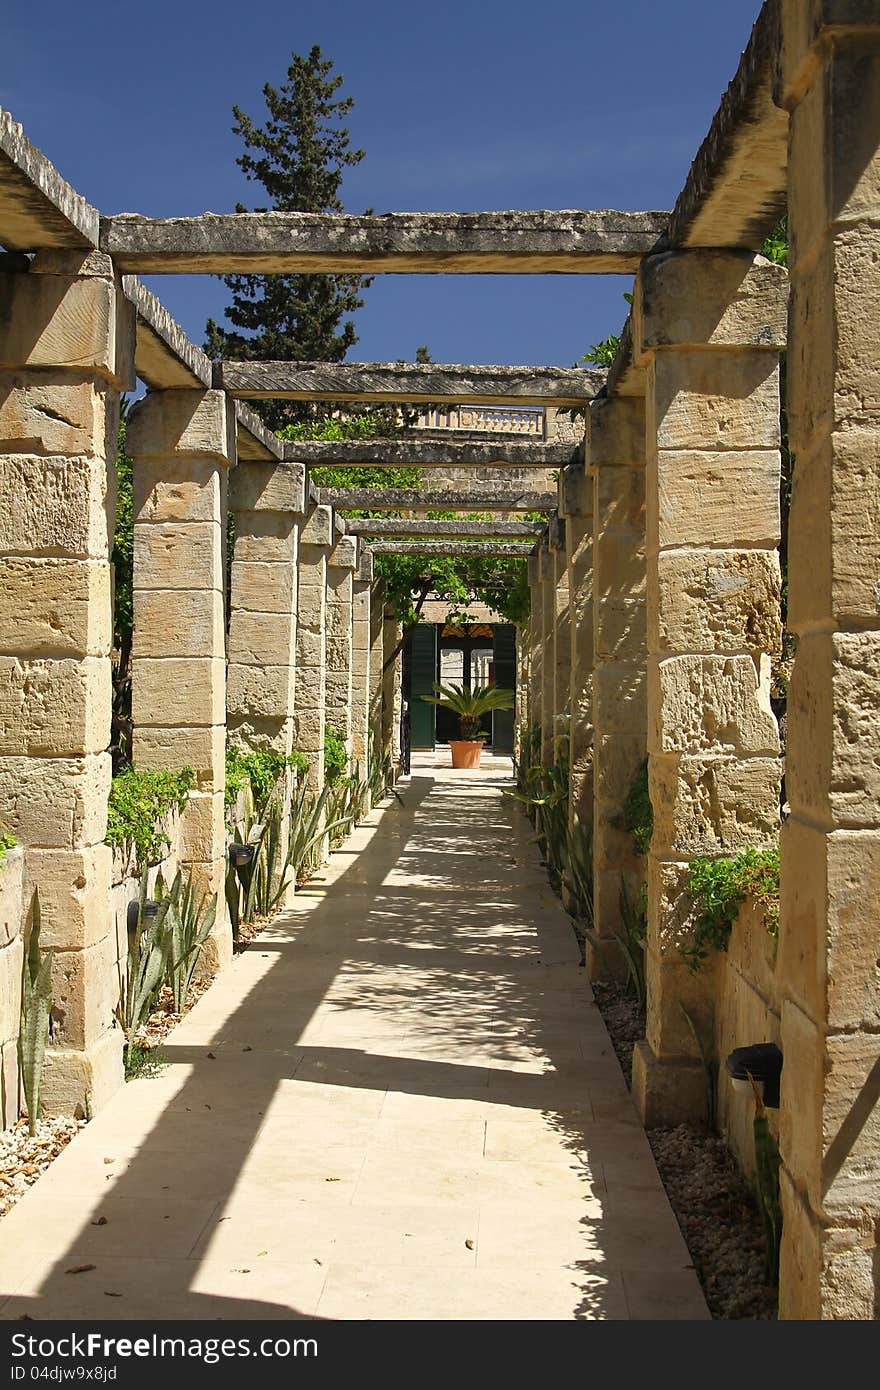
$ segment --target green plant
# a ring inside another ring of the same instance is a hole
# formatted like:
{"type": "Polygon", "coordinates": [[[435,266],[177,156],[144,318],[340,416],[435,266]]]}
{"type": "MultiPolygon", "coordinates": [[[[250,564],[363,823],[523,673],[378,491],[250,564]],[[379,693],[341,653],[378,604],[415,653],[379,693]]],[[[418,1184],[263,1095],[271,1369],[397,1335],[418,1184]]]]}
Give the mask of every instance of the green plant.
{"type": "Polygon", "coordinates": [[[446,685],[434,682],[435,694],[420,697],[427,703],[448,708],[459,717],[461,739],[465,741],[482,741],[486,736],[479,731],[479,725],[484,715],[494,710],[511,710],[514,704],[514,692],[491,686],[475,686],[469,689],[463,685],[450,684],[446,685]]]}
{"type": "Polygon", "coordinates": [[[124,848],[134,853],[136,870],[139,874],[146,866],[160,861],[170,844],[163,822],[172,809],[182,810],[195,780],[192,769],[186,768],[177,773],[168,771],[140,771],[128,766],[113,778],[109,794],[106,842],[112,846],[124,848]]]}
{"type": "Polygon", "coordinates": [[[718,1066],[717,1061],[703,1042],[693,1018],[681,1000],[679,1000],[679,1007],[697,1048],[704,1077],[707,1123],[710,1129],[714,1129],[716,1121],[718,1086],[718,1066]]]}
{"type": "Polygon", "coordinates": [[[645,957],[647,928],[646,909],[646,889],[643,885],[636,897],[631,896],[625,876],[621,874],[619,898],[619,906],[622,929],[616,936],[627,964],[628,984],[640,1007],[644,1005],[646,997],[646,980],[645,957]]]}
{"type": "Polygon", "coordinates": [[[15,838],[11,833],[0,830],[0,868],[5,862],[8,851],[16,846],[16,842],[15,838]]]}
{"type": "Polygon", "coordinates": [[[291,809],[288,848],[285,860],[285,869],[291,869],[296,884],[303,882],[313,864],[315,849],[319,852],[322,841],[338,826],[347,823],[327,814],[329,804],[334,794],[334,788],[328,783],[317,797],[310,793],[307,782],[303,782],[296,795],[291,809]]]}
{"type": "Polygon", "coordinates": [[[653,810],[649,795],[648,762],[646,758],[640,765],[631,782],[619,819],[621,827],[630,833],[635,851],[638,855],[646,855],[649,851],[653,828],[653,810]]]}
{"type": "Polygon", "coordinates": [[[262,813],[286,769],[293,769],[299,777],[307,768],[308,761],[305,755],[296,750],[287,756],[273,749],[245,750],[231,744],[226,751],[225,805],[229,807],[234,804],[240,792],[246,787],[250,788],[257,811],[262,813]]]}
{"type": "Polygon", "coordinates": [[[215,923],[218,898],[204,890],[199,893],[191,871],[185,876],[179,873],[169,894],[170,902],[167,918],[170,946],[166,980],[171,992],[174,1012],[182,1012],[199,959],[215,923]]]}
{"type": "MultiPolygon", "coordinates": [[[[173,947],[170,925],[167,921],[172,899],[179,890],[180,873],[176,876],[170,892],[150,902],[148,912],[148,870],[144,869],[140,880],[137,917],[129,926],[126,968],[121,984],[120,999],[115,1012],[124,1033],[126,1053],[131,1046],[135,1035],[152,1011],[162,985],[169,973],[173,947]]],[[[160,883],[156,891],[163,892],[160,883]]]]}
{"type": "Polygon", "coordinates": [[[750,1073],[749,1080],[755,1097],[756,1111],[753,1127],[755,1150],[755,1190],[766,1238],[766,1251],[765,1266],[768,1279],[771,1284],[778,1284],[779,1274],[779,1259],[783,1219],[781,1209],[779,1175],[781,1160],[778,1144],[771,1132],[760,1092],[750,1073]]]}
{"type": "Polygon", "coordinates": [[[732,858],[695,858],[689,865],[687,885],[693,908],[693,929],[689,941],[679,947],[691,970],[696,971],[713,950],[726,951],[732,927],[744,901],[751,897],[762,909],[769,934],[777,936],[779,921],[779,851],[778,847],[762,851],[749,849],[732,858]]]}
{"type": "Polygon", "coordinates": [[[34,1136],[41,1111],[41,1084],[43,1063],[48,1040],[52,998],[51,987],[51,975],[54,947],[41,956],[39,941],[41,926],[41,915],[38,891],[35,887],[30,908],[30,926],[27,948],[23,966],[18,1054],[28,1118],[29,1135],[34,1136]]]}
{"type": "Polygon", "coordinates": [[[124,1073],[126,1081],[142,1078],[150,1078],[158,1074],[168,1064],[167,1059],[161,1049],[145,1047],[137,1044],[131,1044],[125,1049],[124,1060],[124,1073]]]}
{"type": "Polygon", "coordinates": [[[331,785],[336,783],[345,775],[348,765],[348,754],[344,737],[336,730],[328,724],[325,728],[324,745],[324,761],[325,781],[331,785]]]}

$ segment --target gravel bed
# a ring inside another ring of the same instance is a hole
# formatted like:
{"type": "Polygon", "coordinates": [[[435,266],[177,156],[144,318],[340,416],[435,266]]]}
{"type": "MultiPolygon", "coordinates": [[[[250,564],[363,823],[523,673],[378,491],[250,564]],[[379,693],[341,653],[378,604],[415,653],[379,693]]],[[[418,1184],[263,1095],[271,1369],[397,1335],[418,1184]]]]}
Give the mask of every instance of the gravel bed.
{"type": "Polygon", "coordinates": [[[14,1126],[0,1133],[0,1216],[4,1216],[36,1181],[84,1125],[87,1121],[69,1118],[41,1119],[37,1125],[37,1132],[32,1138],[28,1133],[28,1123],[26,1119],[19,1120],[14,1126]]]}
{"type": "MultiPolygon", "coordinates": [[[[777,1311],[777,1290],[766,1283],[764,1271],[765,1243],[761,1220],[750,1189],[720,1137],[685,1124],[674,1128],[657,1128],[646,1132],[662,1180],[697,1271],[713,1319],[774,1319],[777,1311]]],[[[621,984],[596,982],[592,988],[628,1085],[631,1081],[632,1054],[635,1043],[645,1036],[645,1013],[621,984]]]]}

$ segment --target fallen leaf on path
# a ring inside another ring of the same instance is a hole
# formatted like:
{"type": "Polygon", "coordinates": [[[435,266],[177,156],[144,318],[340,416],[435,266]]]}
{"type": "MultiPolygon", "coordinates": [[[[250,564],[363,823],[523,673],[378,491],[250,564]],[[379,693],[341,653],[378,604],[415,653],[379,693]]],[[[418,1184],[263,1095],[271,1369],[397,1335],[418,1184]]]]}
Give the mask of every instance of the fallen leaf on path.
{"type": "Polygon", "coordinates": [[[86,1263],[88,1264],[77,1265],[69,1268],[64,1272],[67,1274],[77,1274],[92,1271],[96,1269],[96,1265],[92,1263],[86,1263]]]}
{"type": "Polygon", "coordinates": [[[103,1226],[107,1224],[108,1218],[105,1216],[101,1216],[93,1220],[90,1224],[94,1226],[103,1226]]]}

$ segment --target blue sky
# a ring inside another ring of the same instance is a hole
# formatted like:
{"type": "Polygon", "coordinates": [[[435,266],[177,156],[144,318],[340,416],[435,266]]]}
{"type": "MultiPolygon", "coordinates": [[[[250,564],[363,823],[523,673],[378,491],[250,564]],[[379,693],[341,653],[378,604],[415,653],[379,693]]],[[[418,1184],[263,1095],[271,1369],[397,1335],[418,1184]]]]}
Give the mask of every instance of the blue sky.
{"type": "MultiPolygon", "coordinates": [[[[241,146],[231,132],[233,102],[263,123],[263,82],[281,85],[292,49],[304,53],[316,42],[345,77],[344,92],[356,100],[349,123],[353,144],[366,150],[366,159],[346,177],[342,197],[348,210],[472,210],[518,208],[671,208],[746,41],[760,1],[628,0],[617,6],[564,0],[540,7],[513,0],[450,1],[443,7],[393,0],[273,0],[153,1],[135,10],[102,0],[79,6],[64,0],[5,0],[0,99],[72,184],[101,210],[184,215],[261,202],[260,189],[245,182],[234,162],[241,146]]],[[[387,276],[377,277],[355,322],[361,339],[349,356],[355,360],[412,359],[418,344],[428,343],[435,361],[572,364],[590,342],[618,329],[625,315],[625,277],[387,276]]],[[[217,278],[155,277],[151,285],[199,344],[208,313],[219,318],[228,296],[217,278]]]]}

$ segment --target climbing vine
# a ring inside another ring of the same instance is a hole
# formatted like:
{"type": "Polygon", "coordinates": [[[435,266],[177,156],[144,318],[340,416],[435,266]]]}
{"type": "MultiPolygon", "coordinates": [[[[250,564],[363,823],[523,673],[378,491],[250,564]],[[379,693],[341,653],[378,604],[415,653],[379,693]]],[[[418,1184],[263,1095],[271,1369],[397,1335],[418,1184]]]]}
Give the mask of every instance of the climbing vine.
{"type": "Polygon", "coordinates": [[[273,749],[253,750],[244,750],[235,746],[228,746],[226,754],[225,803],[227,807],[235,802],[240,791],[249,786],[252,795],[255,809],[259,815],[264,809],[280,777],[288,767],[300,774],[307,770],[308,761],[305,755],[296,750],[287,756],[273,749]]]}
{"type": "Polygon", "coordinates": [[[171,845],[164,826],[165,817],[174,809],[182,810],[195,780],[193,770],[187,767],[179,772],[160,771],[140,771],[127,766],[113,778],[109,795],[106,841],[110,846],[127,848],[134,852],[138,872],[148,865],[159,861],[171,845]]]}
{"type": "Polygon", "coordinates": [[[695,858],[689,865],[687,889],[692,902],[694,923],[690,941],[679,948],[692,972],[696,972],[712,951],[726,951],[733,925],[743,903],[749,898],[762,909],[768,932],[774,938],[778,933],[779,919],[780,860],[778,847],[762,851],[749,849],[732,858],[695,858]]]}

